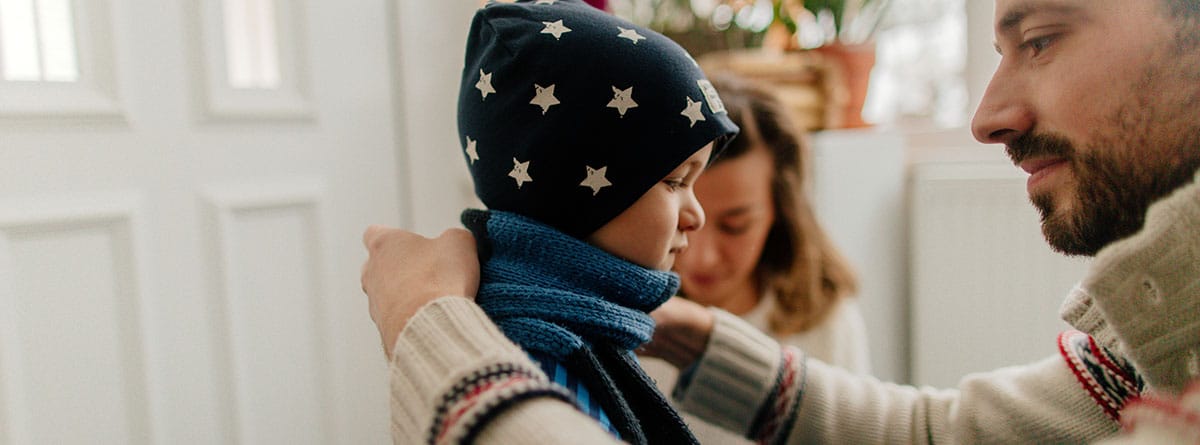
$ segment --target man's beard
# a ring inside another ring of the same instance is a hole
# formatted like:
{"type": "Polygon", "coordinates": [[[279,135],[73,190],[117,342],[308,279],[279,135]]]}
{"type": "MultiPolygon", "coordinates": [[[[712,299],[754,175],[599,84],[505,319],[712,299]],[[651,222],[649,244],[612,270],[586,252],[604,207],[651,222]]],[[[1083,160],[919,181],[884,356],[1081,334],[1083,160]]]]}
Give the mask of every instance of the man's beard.
{"type": "MultiPolygon", "coordinates": [[[[1147,146],[1129,145],[1134,141],[1100,143],[1085,153],[1078,153],[1065,138],[1053,135],[1023,136],[1009,144],[1008,153],[1017,163],[1033,155],[1051,155],[1065,158],[1074,177],[1074,190],[1067,191],[1074,202],[1068,205],[1069,209],[1059,209],[1053,192],[1043,192],[1029,197],[1041,215],[1043,233],[1048,243],[1057,251],[1070,255],[1093,255],[1108,244],[1137,232],[1143,226],[1145,213],[1149,205],[1192,179],[1193,174],[1200,166],[1200,144],[1193,142],[1191,152],[1169,155],[1162,150],[1147,146]]],[[[1138,135],[1133,138],[1144,144],[1153,144],[1146,136],[1138,135]]]]}
{"type": "MultiPolygon", "coordinates": [[[[1028,133],[1006,145],[1008,154],[1016,164],[1035,156],[1060,157],[1067,160],[1067,166],[1074,177],[1074,190],[1065,190],[1073,201],[1066,210],[1058,208],[1053,191],[1033,195],[1029,198],[1041,213],[1043,234],[1054,249],[1069,255],[1094,255],[1105,246],[1140,230],[1149,205],[1192,179],[1200,164],[1200,85],[1181,82],[1180,72],[1173,72],[1170,80],[1164,83],[1158,70],[1150,70],[1125,103],[1110,119],[1107,126],[1092,133],[1087,151],[1079,152],[1071,142],[1060,135],[1045,133],[1028,133]]],[[[1179,69],[1175,62],[1168,62],[1168,69],[1179,69]]]]}

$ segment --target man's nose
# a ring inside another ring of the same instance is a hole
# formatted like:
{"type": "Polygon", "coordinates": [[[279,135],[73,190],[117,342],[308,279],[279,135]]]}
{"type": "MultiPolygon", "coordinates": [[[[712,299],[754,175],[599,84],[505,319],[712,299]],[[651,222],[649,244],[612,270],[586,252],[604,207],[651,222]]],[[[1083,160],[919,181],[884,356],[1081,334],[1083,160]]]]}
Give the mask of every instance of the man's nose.
{"type": "Polygon", "coordinates": [[[1034,126],[1034,114],[1027,101],[1027,93],[1025,89],[1015,77],[1007,73],[1007,68],[1002,64],[991,80],[972,121],[972,133],[977,140],[986,144],[1007,143],[1027,133],[1034,126]]]}

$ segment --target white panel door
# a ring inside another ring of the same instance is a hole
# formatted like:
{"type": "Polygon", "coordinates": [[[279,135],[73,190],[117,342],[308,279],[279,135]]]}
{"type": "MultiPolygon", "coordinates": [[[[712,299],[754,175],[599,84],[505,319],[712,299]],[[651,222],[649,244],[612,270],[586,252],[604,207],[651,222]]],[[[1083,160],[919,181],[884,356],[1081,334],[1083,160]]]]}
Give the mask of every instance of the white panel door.
{"type": "Polygon", "coordinates": [[[361,230],[370,222],[398,224],[404,211],[395,128],[388,0],[323,1],[313,0],[0,0],[0,444],[86,443],[141,444],[385,443],[388,439],[385,363],[358,284],[361,230]]]}

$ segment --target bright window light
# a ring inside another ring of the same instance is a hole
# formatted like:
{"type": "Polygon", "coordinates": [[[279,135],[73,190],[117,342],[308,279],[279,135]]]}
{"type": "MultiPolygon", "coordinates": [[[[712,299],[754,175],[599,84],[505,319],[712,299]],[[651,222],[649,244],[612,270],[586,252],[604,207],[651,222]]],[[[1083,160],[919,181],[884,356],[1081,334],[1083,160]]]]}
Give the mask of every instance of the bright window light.
{"type": "Polygon", "coordinates": [[[274,89],[280,87],[280,78],[274,0],[223,0],[224,37],[226,53],[227,74],[229,85],[236,89],[274,89]]]}
{"type": "Polygon", "coordinates": [[[0,0],[0,65],[4,81],[32,81],[73,82],[79,80],[79,72],[72,13],[70,0],[0,0]]]}

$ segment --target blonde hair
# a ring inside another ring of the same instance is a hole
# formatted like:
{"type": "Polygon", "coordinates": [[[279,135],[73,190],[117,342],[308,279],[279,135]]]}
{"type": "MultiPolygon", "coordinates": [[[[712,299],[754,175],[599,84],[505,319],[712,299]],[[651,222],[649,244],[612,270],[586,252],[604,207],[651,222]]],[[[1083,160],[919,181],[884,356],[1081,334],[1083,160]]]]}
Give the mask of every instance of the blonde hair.
{"type": "Polygon", "coordinates": [[[857,282],[854,272],[817,221],[809,195],[808,171],[811,167],[811,154],[805,136],[778,98],[762,86],[726,73],[715,73],[710,78],[719,93],[731,119],[742,128],[740,135],[734,139],[713,163],[736,158],[758,147],[770,152],[774,164],[771,187],[775,218],[756,268],[760,291],[771,290],[776,302],[774,310],[769,316],[769,330],[778,335],[787,335],[809,330],[825,321],[837,306],[839,299],[851,296],[856,292],[857,282]]]}

